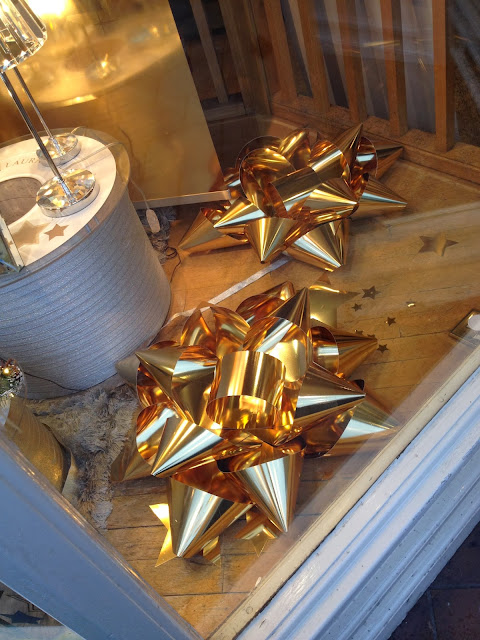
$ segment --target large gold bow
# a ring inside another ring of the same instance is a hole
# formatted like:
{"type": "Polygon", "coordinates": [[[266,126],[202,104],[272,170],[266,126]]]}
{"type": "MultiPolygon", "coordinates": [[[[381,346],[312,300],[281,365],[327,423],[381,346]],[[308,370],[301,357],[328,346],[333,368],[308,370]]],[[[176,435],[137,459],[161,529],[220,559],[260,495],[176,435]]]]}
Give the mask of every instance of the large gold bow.
{"type": "Polygon", "coordinates": [[[362,135],[362,124],[345,132],[333,142],[323,139],[318,132],[302,129],[294,131],[283,139],[270,136],[256,138],[243,147],[238,156],[235,168],[228,171],[224,178],[231,200],[217,208],[203,208],[180,244],[181,249],[189,253],[249,243],[253,246],[261,262],[269,262],[284,251],[298,259],[331,271],[345,263],[350,215],[356,218],[405,209],[406,202],[376,179],[386,171],[403,150],[398,146],[374,146],[370,140],[362,135]]]}
{"type": "Polygon", "coordinates": [[[159,564],[175,556],[190,557],[199,553],[212,560],[219,556],[218,535],[242,515],[250,510],[242,535],[261,547],[265,540],[287,530],[292,520],[304,456],[320,456],[328,453],[349,426],[354,439],[392,426],[378,404],[367,397],[361,381],[351,382],[346,379],[377,346],[376,339],[336,329],[336,307],[355,295],[320,284],[295,292],[293,285],[287,282],[243,301],[236,311],[216,306],[196,310],[187,320],[178,341],[163,341],[137,353],[140,363],[137,380],[138,396],[144,408],[138,417],[136,442],[138,453],[130,459],[125,478],[142,476],[145,470],[159,478],[169,478],[168,505],[153,505],[152,509],[170,529],[159,557],[159,564]]]}

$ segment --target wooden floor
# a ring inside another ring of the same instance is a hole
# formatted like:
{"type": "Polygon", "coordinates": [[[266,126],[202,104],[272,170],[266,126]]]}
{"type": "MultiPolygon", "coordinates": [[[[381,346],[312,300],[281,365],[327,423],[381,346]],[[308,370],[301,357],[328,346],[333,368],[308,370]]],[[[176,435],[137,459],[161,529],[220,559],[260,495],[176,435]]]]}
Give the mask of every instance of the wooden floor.
{"type": "MultiPolygon", "coordinates": [[[[410,204],[405,214],[353,222],[348,264],[329,276],[332,285],[359,293],[355,299],[339,308],[339,326],[351,331],[358,330],[375,335],[387,349],[375,351],[355,373],[355,378],[364,378],[369,388],[394,410],[395,416],[403,425],[435,390],[471,352],[471,348],[454,340],[447,334],[470,310],[480,306],[480,282],[478,268],[480,221],[478,186],[401,161],[381,180],[407,199],[410,204]],[[420,236],[434,238],[439,232],[455,243],[447,247],[443,256],[433,252],[419,252],[425,243],[420,236]],[[378,292],[374,299],[364,296],[364,291],[373,287],[378,292]],[[390,325],[386,318],[396,319],[390,325]]],[[[218,567],[176,559],[156,569],[154,565],[166,531],[148,506],[165,500],[164,483],[153,478],[116,485],[113,512],[108,522],[107,538],[124,556],[138,573],[205,637],[209,636],[275,566],[285,553],[339,492],[346,490],[356,475],[375,455],[375,449],[349,458],[337,457],[306,461],[297,508],[297,517],[289,533],[270,543],[258,559],[249,542],[234,540],[235,525],[223,535],[222,560],[218,567]]],[[[187,310],[218,295],[262,268],[250,247],[241,248],[185,258],[175,271],[172,280],[173,299],[171,314],[187,310]]],[[[322,273],[313,267],[291,260],[224,301],[223,305],[235,308],[242,299],[288,279],[298,288],[313,283],[322,273]]],[[[172,230],[170,242],[174,247],[190,224],[197,210],[184,208],[172,230]]],[[[176,260],[164,266],[171,276],[176,260]]]]}

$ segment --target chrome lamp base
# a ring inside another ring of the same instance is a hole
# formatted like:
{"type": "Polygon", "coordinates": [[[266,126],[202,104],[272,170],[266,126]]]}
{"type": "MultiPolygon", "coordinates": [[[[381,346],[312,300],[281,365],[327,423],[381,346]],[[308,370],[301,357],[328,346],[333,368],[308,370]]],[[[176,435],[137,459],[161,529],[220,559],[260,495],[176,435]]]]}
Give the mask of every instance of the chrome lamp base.
{"type": "Polygon", "coordinates": [[[67,189],[65,189],[58,177],[54,177],[42,185],[38,191],[36,201],[44,214],[49,217],[54,218],[69,216],[79,211],[89,205],[96,197],[99,191],[99,185],[91,171],[85,169],[69,169],[61,174],[63,182],[67,189]]]}
{"type": "MultiPolygon", "coordinates": [[[[54,138],[48,138],[44,139],[44,143],[49,155],[57,166],[66,164],[78,155],[81,149],[81,144],[77,137],[73,134],[64,133],[55,135],[54,138]]],[[[41,164],[48,167],[48,163],[41,150],[37,149],[37,155],[41,164]]]]}

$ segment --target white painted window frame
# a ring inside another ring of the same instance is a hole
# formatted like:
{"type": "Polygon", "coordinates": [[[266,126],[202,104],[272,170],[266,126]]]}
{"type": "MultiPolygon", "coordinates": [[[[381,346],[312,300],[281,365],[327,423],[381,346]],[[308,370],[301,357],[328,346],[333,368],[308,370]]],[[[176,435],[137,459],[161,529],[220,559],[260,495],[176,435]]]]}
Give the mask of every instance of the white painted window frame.
{"type": "MultiPolygon", "coordinates": [[[[266,607],[249,623],[249,618],[255,609],[255,593],[214,635],[215,640],[226,640],[239,633],[242,640],[320,639],[325,640],[385,640],[477,522],[480,514],[480,374],[477,370],[461,387],[435,416],[380,477],[295,573],[284,584],[266,607]]],[[[13,446],[0,440],[0,580],[88,640],[150,638],[183,640],[199,637],[129,566],[29,464],[13,446]]],[[[272,573],[272,584],[282,579],[281,567],[272,573]]]]}

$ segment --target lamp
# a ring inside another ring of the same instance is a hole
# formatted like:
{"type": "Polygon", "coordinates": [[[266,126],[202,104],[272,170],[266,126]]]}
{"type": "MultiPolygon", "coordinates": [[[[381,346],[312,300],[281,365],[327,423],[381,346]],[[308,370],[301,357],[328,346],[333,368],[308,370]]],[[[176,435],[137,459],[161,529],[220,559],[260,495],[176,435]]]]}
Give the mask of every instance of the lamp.
{"type": "Polygon", "coordinates": [[[24,0],[0,0],[0,54],[3,58],[0,62],[0,75],[27,126],[37,143],[42,158],[54,173],[54,177],[42,185],[38,191],[36,201],[48,217],[60,217],[72,214],[88,205],[98,194],[98,185],[93,174],[88,169],[68,169],[61,174],[56,164],[62,164],[72,159],[80,150],[79,144],[74,135],[69,134],[55,138],[48,128],[17,67],[21,62],[35,53],[44,43],[47,37],[46,26],[33,12],[24,0]],[[32,105],[46,131],[48,138],[47,146],[42,141],[12,84],[6,74],[9,69],[14,70],[32,105]]]}

